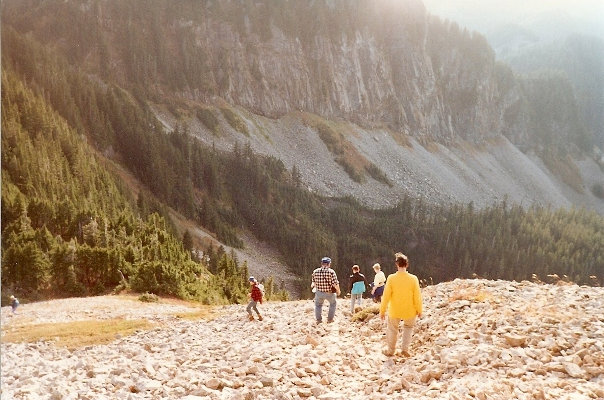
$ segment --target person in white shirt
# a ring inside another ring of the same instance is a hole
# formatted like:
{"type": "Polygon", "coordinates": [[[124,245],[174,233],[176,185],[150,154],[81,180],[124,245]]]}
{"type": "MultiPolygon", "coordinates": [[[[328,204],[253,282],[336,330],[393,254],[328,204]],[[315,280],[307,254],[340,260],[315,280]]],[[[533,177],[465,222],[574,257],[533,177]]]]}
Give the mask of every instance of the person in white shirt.
{"type": "Polygon", "coordinates": [[[375,275],[372,287],[372,292],[373,300],[376,304],[381,302],[381,298],[383,294],[384,287],[386,280],[385,274],[381,271],[381,267],[379,263],[375,263],[373,267],[375,275]]]}

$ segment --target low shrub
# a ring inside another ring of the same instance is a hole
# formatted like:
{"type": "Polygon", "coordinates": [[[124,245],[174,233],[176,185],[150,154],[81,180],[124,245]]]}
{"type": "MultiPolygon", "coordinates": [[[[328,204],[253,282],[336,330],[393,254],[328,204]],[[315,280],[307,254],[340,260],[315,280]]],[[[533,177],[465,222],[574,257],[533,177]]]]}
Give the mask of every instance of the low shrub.
{"type": "Polygon", "coordinates": [[[371,306],[363,309],[352,316],[352,321],[355,322],[366,321],[374,317],[379,314],[379,305],[373,305],[371,306]]]}
{"type": "Polygon", "coordinates": [[[592,193],[597,197],[601,199],[604,199],[604,187],[602,184],[598,183],[596,184],[594,184],[591,189],[592,193]]]}
{"type": "Polygon", "coordinates": [[[141,294],[138,298],[139,301],[144,302],[159,302],[159,297],[156,295],[155,294],[146,292],[146,293],[141,294]]]}
{"type": "Polygon", "coordinates": [[[393,185],[382,170],[374,164],[370,163],[369,165],[365,167],[365,169],[370,176],[377,181],[385,184],[389,186],[390,187],[394,186],[393,185]]]}
{"type": "Polygon", "coordinates": [[[218,135],[219,133],[219,123],[218,119],[212,110],[208,108],[198,108],[196,114],[198,118],[203,124],[206,128],[210,130],[213,134],[218,135]]]}
{"type": "Polygon", "coordinates": [[[246,123],[241,119],[239,115],[229,108],[224,107],[220,109],[223,115],[231,127],[237,131],[249,137],[249,132],[246,123]]]}

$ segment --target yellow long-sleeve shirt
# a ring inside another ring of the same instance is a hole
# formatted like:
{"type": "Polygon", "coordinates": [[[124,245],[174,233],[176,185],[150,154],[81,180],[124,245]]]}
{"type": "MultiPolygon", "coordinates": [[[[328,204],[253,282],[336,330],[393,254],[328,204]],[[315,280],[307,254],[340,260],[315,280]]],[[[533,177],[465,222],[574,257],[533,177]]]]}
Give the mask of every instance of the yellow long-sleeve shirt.
{"type": "Polygon", "coordinates": [[[406,319],[412,318],[422,313],[423,309],[422,300],[418,278],[416,276],[405,271],[399,271],[388,276],[380,306],[380,314],[384,315],[387,309],[391,318],[406,319]]]}

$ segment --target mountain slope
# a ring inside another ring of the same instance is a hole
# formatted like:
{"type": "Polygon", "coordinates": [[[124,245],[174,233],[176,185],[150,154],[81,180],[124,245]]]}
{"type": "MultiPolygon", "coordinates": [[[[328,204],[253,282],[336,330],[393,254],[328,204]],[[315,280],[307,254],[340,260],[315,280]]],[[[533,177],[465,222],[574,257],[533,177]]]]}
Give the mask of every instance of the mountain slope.
{"type": "MultiPolygon", "coordinates": [[[[143,213],[169,206],[185,218],[192,231],[181,231],[184,247],[200,257],[213,252],[191,239],[191,232],[204,232],[237,249],[245,245],[240,235],[249,233],[279,251],[283,261],[302,279],[301,295],[310,295],[306,280],[321,255],[329,254],[339,274],[347,274],[351,264],[371,265],[377,261],[390,263],[393,249],[403,249],[421,268],[422,278],[439,281],[476,273],[482,276],[525,280],[532,274],[567,273],[576,282],[588,282],[590,275],[602,275],[602,233],[600,216],[580,210],[555,210],[527,205],[542,203],[556,207],[579,203],[600,211],[604,189],[599,182],[603,172],[588,158],[580,159],[588,140],[578,118],[574,100],[562,80],[518,81],[507,67],[494,64],[492,51],[480,36],[470,34],[454,24],[427,17],[419,2],[357,2],[271,3],[241,2],[195,3],[94,1],[52,2],[2,2],[2,63],[25,85],[101,155],[122,166],[153,195],[152,201],[140,195],[136,205],[143,213]],[[293,24],[320,15],[319,25],[293,24]],[[371,98],[361,104],[362,87],[371,88],[371,98]]],[[[207,266],[233,301],[239,301],[246,273],[220,254],[207,266]],[[237,280],[237,294],[220,278],[221,271],[237,280]]],[[[155,288],[165,284],[150,274],[143,274],[155,288]]],[[[147,267],[162,273],[164,265],[156,261],[147,267]]]]}
{"type": "Polygon", "coordinates": [[[581,118],[585,121],[585,125],[594,135],[595,143],[600,149],[604,148],[604,113],[600,110],[604,109],[604,38],[593,37],[574,34],[563,39],[549,43],[541,43],[526,47],[507,56],[503,59],[513,68],[520,73],[534,75],[554,72],[564,77],[572,84],[580,111],[581,118]]]}
{"type": "MultiPolygon", "coordinates": [[[[233,143],[233,134],[238,131],[241,144],[251,141],[255,151],[281,158],[289,168],[296,166],[309,187],[329,195],[350,195],[375,208],[393,204],[403,193],[433,202],[473,202],[481,207],[506,196],[522,204],[547,203],[556,207],[576,204],[603,212],[604,203],[590,192],[592,187],[604,181],[604,173],[595,177],[579,168],[583,153],[590,158],[591,142],[577,114],[574,96],[562,87],[548,91],[538,90],[539,84],[524,85],[505,67],[495,63],[494,53],[483,37],[428,15],[422,3],[416,0],[367,2],[259,3],[249,1],[194,4],[159,1],[150,6],[136,1],[123,3],[101,1],[56,3],[32,1],[3,1],[3,21],[22,34],[28,32],[48,48],[65,56],[70,62],[103,82],[116,84],[133,93],[137,100],[157,105],[158,115],[173,120],[167,126],[185,125],[206,142],[225,148],[233,143]],[[414,140],[429,148],[432,141],[445,145],[436,153],[427,154],[420,146],[399,146],[414,140]],[[505,144],[503,137],[529,155],[524,156],[505,144]],[[569,164],[572,174],[561,172],[560,164],[569,164]],[[536,107],[540,99],[557,107],[536,107]],[[290,141],[301,147],[296,159],[290,141]],[[467,148],[465,142],[482,145],[479,149],[467,148]],[[80,35],[77,26],[86,26],[87,35],[80,35]],[[530,152],[547,159],[543,165],[530,152]]],[[[96,142],[103,151],[111,150],[112,143],[96,142]]],[[[188,188],[182,188],[170,196],[186,196],[188,188]]]]}
{"type": "MultiPolygon", "coordinates": [[[[370,207],[387,207],[396,205],[405,195],[435,204],[473,203],[480,208],[507,199],[512,203],[549,205],[557,207],[583,206],[604,215],[604,201],[593,194],[590,188],[604,181],[604,174],[592,158],[585,156],[577,160],[570,158],[559,161],[573,168],[569,176],[554,175],[535,153],[523,153],[506,138],[501,136],[479,145],[462,141],[448,146],[432,142],[424,144],[407,135],[402,142],[384,129],[365,129],[351,123],[341,122],[337,124],[343,135],[342,140],[354,148],[354,154],[344,156],[352,163],[365,161],[372,164],[383,173],[389,184],[375,178],[359,167],[364,176],[362,182],[356,181],[331,151],[316,128],[308,125],[306,114],[293,113],[277,119],[270,119],[234,108],[233,112],[245,123],[247,135],[236,130],[221,115],[219,109],[214,109],[220,123],[220,134],[216,135],[196,118],[186,119],[191,133],[208,145],[227,150],[237,146],[250,145],[255,152],[275,157],[283,161],[288,169],[296,168],[310,191],[326,196],[352,196],[370,207]]],[[[168,130],[183,122],[163,107],[157,106],[153,109],[168,130]]]]}
{"type": "Polygon", "coordinates": [[[604,15],[604,5],[601,1],[587,0],[576,1],[572,5],[561,2],[520,1],[509,1],[504,3],[493,1],[458,1],[424,0],[429,12],[455,21],[466,28],[480,32],[486,36],[498,59],[507,64],[518,73],[534,75],[555,73],[571,83],[584,124],[594,137],[595,143],[600,149],[604,148],[604,126],[602,109],[604,108],[604,32],[600,23],[604,15]]]}
{"type": "Polygon", "coordinates": [[[225,257],[223,261],[231,267],[218,278],[208,272],[208,260],[203,264],[192,260],[191,255],[174,235],[163,218],[153,211],[141,195],[136,205],[108,166],[109,162],[96,153],[53,108],[46,99],[39,96],[8,66],[2,70],[2,291],[5,299],[11,294],[32,299],[105,293],[118,287],[195,299],[211,303],[233,301],[245,297],[247,271],[225,257]],[[230,281],[227,295],[224,287],[212,283],[230,281]]]}
{"type": "Polygon", "coordinates": [[[156,323],[153,329],[117,339],[109,344],[69,350],[44,342],[18,344],[2,342],[2,397],[37,396],[72,397],[83,391],[96,398],[147,397],[195,399],[230,399],[234,398],[293,399],[313,396],[319,399],[354,399],[403,397],[410,399],[444,398],[535,399],[559,398],[584,400],[604,397],[604,349],[601,342],[604,326],[601,316],[603,288],[480,280],[458,280],[421,289],[426,306],[424,315],[416,325],[409,359],[398,356],[388,358],[380,353],[384,343],[385,325],[376,317],[364,322],[349,322],[348,300],[339,299],[335,323],[315,326],[313,301],[271,302],[260,305],[265,321],[248,322],[243,304],[214,309],[219,314],[210,320],[190,321],[185,317],[200,310],[166,302],[149,305],[107,297],[79,299],[21,305],[18,316],[10,317],[8,306],[2,309],[3,336],[20,326],[34,323],[114,318],[149,319],[156,323]]]}

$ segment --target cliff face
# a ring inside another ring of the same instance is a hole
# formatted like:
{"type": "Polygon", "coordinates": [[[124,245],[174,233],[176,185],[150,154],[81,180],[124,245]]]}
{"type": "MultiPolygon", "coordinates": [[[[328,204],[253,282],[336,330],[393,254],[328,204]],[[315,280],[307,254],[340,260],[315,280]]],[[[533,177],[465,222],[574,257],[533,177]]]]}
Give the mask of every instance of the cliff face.
{"type": "Polygon", "coordinates": [[[429,15],[420,0],[391,1],[269,2],[247,0],[230,2],[179,4],[167,1],[149,3],[137,1],[122,4],[106,1],[72,2],[60,5],[35,2],[14,2],[4,7],[5,17],[32,30],[44,41],[66,52],[73,59],[104,79],[117,79],[124,87],[134,84],[155,89],[153,94],[213,103],[217,97],[262,115],[276,117],[299,110],[316,114],[328,119],[344,119],[368,127],[387,127],[394,131],[446,142],[457,137],[477,141],[503,133],[503,116],[507,106],[498,83],[493,53],[483,37],[460,30],[457,25],[443,22],[429,15]],[[80,35],[77,24],[88,32],[80,35]],[[72,27],[55,27],[64,23],[72,27]]]}
{"type": "MultiPolygon", "coordinates": [[[[220,96],[227,101],[267,116],[281,116],[292,111],[304,110],[330,119],[341,118],[368,127],[385,126],[395,131],[445,140],[454,137],[480,139],[502,133],[502,99],[496,80],[493,54],[481,37],[471,36],[430,18],[420,2],[407,1],[398,6],[386,1],[370,2],[338,3],[343,10],[334,10],[326,16],[326,25],[339,18],[339,11],[353,14],[353,29],[332,33],[321,27],[314,33],[291,34],[275,20],[266,21],[269,30],[266,41],[255,33],[251,24],[245,24],[243,34],[239,26],[210,17],[205,18],[199,23],[189,23],[197,44],[207,55],[208,69],[213,71],[211,83],[212,91],[193,90],[191,97],[209,101],[208,94],[220,96]],[[458,42],[464,43],[464,49],[457,46],[458,42]]],[[[307,14],[314,10],[302,10],[307,14]]]]}

